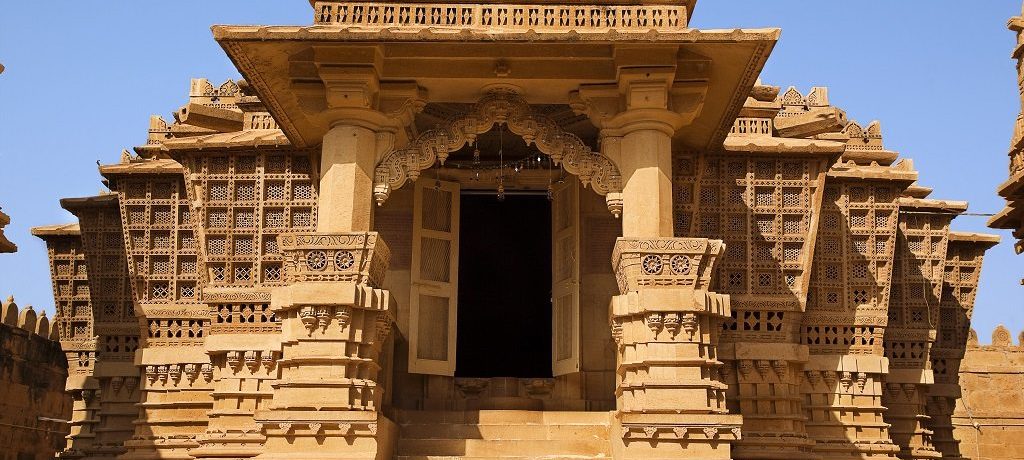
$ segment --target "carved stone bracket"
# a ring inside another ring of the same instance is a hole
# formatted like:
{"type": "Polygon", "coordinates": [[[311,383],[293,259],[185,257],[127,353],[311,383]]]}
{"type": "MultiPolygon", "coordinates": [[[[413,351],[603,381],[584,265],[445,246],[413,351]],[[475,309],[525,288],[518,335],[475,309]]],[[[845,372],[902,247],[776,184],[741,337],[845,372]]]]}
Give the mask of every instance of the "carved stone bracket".
{"type": "Polygon", "coordinates": [[[733,441],[742,439],[742,426],[712,425],[652,425],[630,424],[622,426],[622,438],[636,440],[645,439],[657,439],[696,440],[700,439],[733,441]]]}
{"type": "Polygon", "coordinates": [[[323,420],[297,421],[267,421],[260,424],[265,433],[281,436],[298,436],[367,437],[376,435],[379,424],[375,421],[339,421],[323,420]]]}
{"type": "Polygon", "coordinates": [[[425,132],[404,147],[386,154],[376,168],[375,177],[374,195],[378,205],[383,204],[393,190],[400,188],[408,181],[416,181],[421,171],[430,167],[436,162],[444,164],[449,154],[474,141],[478,135],[488,132],[496,125],[507,125],[511,132],[522,137],[527,145],[535,144],[539,151],[551,157],[556,164],[560,164],[570,173],[576,175],[584,186],[591,185],[596,192],[606,196],[610,210],[617,215],[621,210],[621,176],[616,165],[608,158],[593,151],[576,135],[565,131],[552,119],[532,111],[531,107],[521,95],[509,90],[496,90],[486,94],[469,112],[442,127],[425,132]]]}
{"type": "MultiPolygon", "coordinates": [[[[170,382],[173,386],[194,385],[201,376],[204,382],[209,383],[213,378],[212,366],[208,363],[197,364],[193,363],[187,363],[185,364],[159,365],[148,365],[143,368],[143,373],[151,387],[157,384],[166,385],[170,382]]],[[[125,384],[129,392],[133,391],[138,385],[138,379],[134,377],[129,377],[125,379],[125,384]]]]}

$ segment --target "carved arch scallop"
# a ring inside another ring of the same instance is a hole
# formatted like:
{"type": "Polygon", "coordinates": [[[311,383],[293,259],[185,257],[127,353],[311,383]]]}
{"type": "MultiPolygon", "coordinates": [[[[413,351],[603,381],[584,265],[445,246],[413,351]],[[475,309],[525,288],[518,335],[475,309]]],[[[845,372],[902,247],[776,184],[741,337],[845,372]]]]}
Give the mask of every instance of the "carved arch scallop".
{"type": "Polygon", "coordinates": [[[406,146],[386,153],[375,169],[374,180],[374,197],[378,205],[383,205],[392,191],[401,187],[408,181],[415,181],[423,170],[430,168],[437,160],[443,165],[449,154],[474,141],[478,135],[488,132],[496,125],[504,124],[513,133],[523,138],[527,145],[535,144],[537,150],[549,157],[568,172],[578,177],[583,186],[592,186],[595,192],[606,197],[609,210],[617,217],[622,213],[622,187],[620,171],[609,158],[591,150],[577,135],[565,131],[549,117],[534,112],[522,96],[511,90],[496,90],[488,93],[467,113],[438,128],[424,132],[406,146]]]}

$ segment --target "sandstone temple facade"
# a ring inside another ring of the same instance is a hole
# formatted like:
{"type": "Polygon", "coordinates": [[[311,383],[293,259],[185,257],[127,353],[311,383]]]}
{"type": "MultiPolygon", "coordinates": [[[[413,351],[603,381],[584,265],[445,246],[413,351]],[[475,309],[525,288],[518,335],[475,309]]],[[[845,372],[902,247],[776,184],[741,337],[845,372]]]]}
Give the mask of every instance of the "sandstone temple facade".
{"type": "Polygon", "coordinates": [[[99,169],[109,193],[60,201],[80,222],[34,229],[48,246],[59,330],[74,407],[63,458],[177,459],[678,458],[727,459],[960,458],[954,425],[958,380],[984,253],[998,238],[949,230],[967,203],[931,197],[910,160],[885,147],[880,124],[851,121],[823,88],[781,90],[756,79],[780,35],[777,29],[696,30],[687,25],[696,1],[506,4],[315,1],[311,26],[216,26],[213,33],[244,79],[218,84],[196,78],[173,120],[152,117],[147,142],[99,169]]]}
{"type": "Polygon", "coordinates": [[[993,228],[1012,230],[1014,236],[1018,240],[1014,247],[1018,254],[1024,253],[1024,8],[1021,15],[1010,19],[1008,26],[1011,31],[1015,32],[1017,40],[1011,56],[1016,60],[1022,112],[1018,115],[1015,125],[1009,153],[1009,172],[1007,181],[999,185],[998,194],[1007,200],[1007,206],[989,220],[989,226],[993,228]]]}

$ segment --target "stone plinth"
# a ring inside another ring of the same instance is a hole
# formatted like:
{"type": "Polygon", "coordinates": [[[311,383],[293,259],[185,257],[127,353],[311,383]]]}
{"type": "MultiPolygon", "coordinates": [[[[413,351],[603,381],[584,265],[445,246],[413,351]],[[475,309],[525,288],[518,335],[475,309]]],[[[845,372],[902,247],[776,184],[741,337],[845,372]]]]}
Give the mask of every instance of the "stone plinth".
{"type": "Polygon", "coordinates": [[[725,405],[726,384],[721,381],[718,370],[721,364],[716,355],[716,346],[721,324],[730,314],[729,297],[708,291],[713,261],[724,249],[722,242],[704,239],[670,238],[641,239],[619,238],[613,252],[613,263],[621,294],[612,299],[610,315],[617,351],[616,426],[619,436],[612,436],[617,458],[672,458],[678,448],[665,448],[665,444],[676,444],[700,458],[730,458],[730,444],[741,437],[741,416],[728,414],[725,405]]]}

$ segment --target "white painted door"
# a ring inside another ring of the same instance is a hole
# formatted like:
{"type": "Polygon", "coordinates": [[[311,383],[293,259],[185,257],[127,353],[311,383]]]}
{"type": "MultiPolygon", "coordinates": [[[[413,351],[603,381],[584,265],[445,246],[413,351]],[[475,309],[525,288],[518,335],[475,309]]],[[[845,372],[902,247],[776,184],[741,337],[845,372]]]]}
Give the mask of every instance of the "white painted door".
{"type": "Polygon", "coordinates": [[[569,177],[563,183],[555,185],[552,207],[552,369],[555,376],[578,372],[580,367],[579,262],[579,184],[575,177],[569,177]]]}
{"type": "Polygon", "coordinates": [[[455,373],[458,280],[460,187],[458,183],[421,180],[415,183],[414,208],[413,246],[411,271],[409,369],[411,373],[451,376],[455,373]]]}

